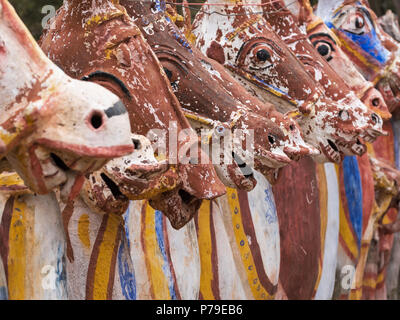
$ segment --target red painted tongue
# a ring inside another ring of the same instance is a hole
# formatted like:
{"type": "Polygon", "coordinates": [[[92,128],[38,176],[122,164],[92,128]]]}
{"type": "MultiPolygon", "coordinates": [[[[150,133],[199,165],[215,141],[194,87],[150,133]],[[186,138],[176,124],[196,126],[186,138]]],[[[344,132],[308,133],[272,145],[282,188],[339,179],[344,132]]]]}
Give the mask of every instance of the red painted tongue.
{"type": "Polygon", "coordinates": [[[82,174],[77,175],[69,193],[67,203],[62,213],[63,226],[65,231],[67,244],[67,256],[71,264],[74,260],[73,250],[69,234],[68,228],[69,222],[72,216],[74,207],[74,201],[79,194],[84,182],[85,177],[82,174]]]}

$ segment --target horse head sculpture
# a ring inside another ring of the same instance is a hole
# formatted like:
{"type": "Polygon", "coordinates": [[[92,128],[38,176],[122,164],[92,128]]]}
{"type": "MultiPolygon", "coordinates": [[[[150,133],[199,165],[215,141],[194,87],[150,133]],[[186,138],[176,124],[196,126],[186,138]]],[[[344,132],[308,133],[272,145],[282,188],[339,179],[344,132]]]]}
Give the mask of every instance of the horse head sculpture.
{"type": "MultiPolygon", "coordinates": [[[[273,184],[276,179],[276,169],[288,164],[292,159],[297,159],[304,155],[316,153],[315,149],[304,142],[300,131],[295,121],[277,112],[272,104],[260,102],[256,99],[237,83],[225,69],[216,62],[206,57],[196,48],[190,45],[173,21],[171,7],[167,15],[165,11],[165,2],[161,1],[153,3],[126,1],[119,2],[126,8],[129,15],[133,17],[159,59],[186,114],[193,126],[199,130],[204,129],[213,131],[216,135],[231,134],[235,129],[244,130],[254,130],[254,158],[255,168],[265,174],[273,184]]],[[[246,154],[239,150],[231,164],[226,165],[213,161],[220,176],[227,186],[248,190],[254,189],[255,183],[246,154]]],[[[220,157],[220,153],[212,155],[214,159],[220,157]]]]}
{"type": "Polygon", "coordinates": [[[367,1],[350,0],[330,1],[321,0],[318,4],[316,15],[320,17],[335,34],[340,41],[343,49],[364,76],[368,80],[375,84],[384,97],[389,109],[392,113],[396,110],[400,103],[399,96],[399,66],[400,62],[398,57],[399,45],[396,41],[383,31],[378,22],[378,18],[370,8],[367,1]]]}
{"type": "Polygon", "coordinates": [[[332,68],[345,82],[350,88],[367,107],[381,117],[383,121],[389,120],[391,115],[381,93],[375,88],[373,83],[365,79],[357,69],[349,58],[341,48],[341,42],[322,20],[314,14],[312,6],[308,0],[301,0],[288,4],[287,7],[296,18],[299,25],[304,27],[307,31],[308,38],[321,56],[330,64],[332,68]]]}
{"type": "MultiPolygon", "coordinates": [[[[374,104],[381,105],[385,110],[386,106],[383,100],[377,95],[376,91],[370,92],[368,87],[369,92],[363,95],[363,101],[367,103],[366,105],[362,103],[341,76],[332,68],[328,64],[313,47],[304,32],[297,26],[298,22],[291,12],[295,12],[296,16],[300,15],[292,7],[297,4],[300,7],[301,17],[304,17],[305,8],[309,9],[304,1],[288,3],[286,6],[284,1],[274,1],[266,0],[262,1],[264,16],[278,34],[293,51],[295,54],[305,66],[307,71],[311,74],[313,78],[317,79],[324,88],[327,96],[338,103],[343,103],[353,108],[355,118],[362,122],[366,121],[369,124],[365,131],[359,135],[367,141],[373,141],[380,135],[385,134],[382,130],[382,126],[383,122],[381,116],[369,108],[366,107],[374,104]]],[[[343,152],[347,155],[351,155],[352,148],[354,153],[360,155],[367,149],[357,138],[353,145],[349,144],[341,146],[343,152]]],[[[363,84],[366,84],[364,79],[363,84]]]]}
{"type": "Polygon", "coordinates": [[[132,131],[136,134],[147,135],[152,143],[158,147],[158,158],[167,158],[170,165],[169,178],[160,180],[159,192],[152,195],[151,205],[165,213],[175,228],[180,228],[195,214],[201,203],[201,199],[211,199],[223,195],[226,189],[218,178],[206,155],[198,148],[192,155],[189,151],[198,146],[199,140],[181,111],[180,106],[156,57],[133,21],[127,14],[124,8],[115,1],[102,0],[90,1],[67,0],[60,9],[53,22],[52,26],[42,38],[42,46],[49,57],[75,78],[81,78],[99,83],[117,94],[126,104],[131,121],[132,131]],[[173,184],[170,179],[175,175],[173,184]],[[195,164],[200,159],[201,163],[195,164]]]}
{"type": "Polygon", "coordinates": [[[206,10],[216,11],[221,14],[210,14],[201,11],[196,17],[192,30],[197,37],[197,44],[204,53],[222,63],[252,92],[265,101],[272,101],[278,106],[278,110],[285,112],[296,110],[301,116],[298,121],[304,132],[307,142],[319,148],[323,152],[323,156],[316,157],[321,161],[341,162],[341,150],[347,150],[343,147],[351,146],[355,152],[360,154],[366,151],[358,146],[354,147],[357,137],[369,127],[363,114],[365,108],[360,102],[359,109],[354,110],[343,98],[340,102],[327,98],[324,94],[324,90],[315,79],[311,78],[304,68],[303,64],[296,58],[284,42],[279,38],[261,15],[253,13],[253,8],[242,6],[233,0],[232,5],[213,7],[204,6],[206,10]]]}
{"type": "Polygon", "coordinates": [[[2,112],[0,116],[1,129],[0,138],[2,142],[0,155],[6,156],[12,166],[20,175],[28,186],[37,193],[44,194],[67,181],[67,171],[83,174],[99,169],[111,158],[127,155],[134,150],[130,135],[130,126],[126,109],[122,101],[114,94],[95,84],[74,80],[67,76],[45,56],[11,6],[6,0],[1,0],[0,5],[0,87],[2,112]]]}

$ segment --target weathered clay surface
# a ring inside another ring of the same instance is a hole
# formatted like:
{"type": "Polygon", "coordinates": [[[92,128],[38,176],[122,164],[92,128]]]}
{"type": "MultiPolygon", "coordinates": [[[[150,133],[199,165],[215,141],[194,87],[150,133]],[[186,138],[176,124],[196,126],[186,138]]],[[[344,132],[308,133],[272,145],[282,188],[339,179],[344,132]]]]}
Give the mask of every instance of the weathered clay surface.
{"type": "Polygon", "coordinates": [[[383,31],[378,22],[378,18],[370,8],[367,1],[343,0],[333,2],[324,0],[319,2],[316,13],[331,29],[341,41],[343,49],[364,76],[369,80],[374,83],[381,92],[391,112],[395,111],[399,104],[398,92],[399,72],[399,64],[398,57],[399,45],[396,41],[383,31]]]}
{"type": "MultiPolygon", "coordinates": [[[[288,163],[288,158],[295,159],[308,154],[313,154],[317,151],[304,143],[301,132],[294,121],[276,111],[274,106],[269,103],[263,103],[253,97],[217,62],[205,56],[195,47],[189,43],[172,21],[172,17],[165,14],[162,7],[163,2],[157,2],[158,9],[152,8],[154,4],[128,1],[121,1],[131,16],[135,18],[140,28],[162,64],[170,80],[175,93],[192,123],[196,129],[214,129],[222,124],[228,131],[233,130],[253,130],[255,139],[254,144],[255,169],[263,171],[273,180],[273,174],[269,173],[273,169],[280,168],[288,163]]],[[[253,188],[256,182],[239,176],[241,170],[233,170],[232,167],[222,168],[217,172],[224,173],[224,181],[233,181],[227,185],[249,191],[253,188]]],[[[246,162],[248,157],[242,152],[239,156],[246,162]]],[[[168,11],[173,14],[172,7],[168,11]]]]}
{"type": "MultiPolygon", "coordinates": [[[[49,57],[75,78],[82,78],[99,83],[119,95],[126,104],[131,121],[132,131],[136,134],[146,135],[150,130],[161,129],[166,130],[166,142],[171,134],[169,128],[171,121],[177,133],[184,136],[176,142],[178,153],[174,152],[172,158],[168,144],[164,154],[159,154],[160,157],[167,157],[172,166],[170,170],[178,170],[176,185],[166,194],[153,197],[152,205],[162,210],[170,219],[174,227],[180,228],[192,218],[201,203],[201,199],[209,199],[222,195],[225,191],[212,166],[207,162],[197,165],[183,163],[181,157],[188,156],[187,151],[191,145],[198,144],[198,138],[185,118],[156,57],[133,21],[126,13],[125,9],[117,3],[103,0],[95,2],[87,1],[66,1],[56,16],[52,28],[42,38],[42,46],[49,57]],[[179,165],[174,166],[173,156],[179,165]],[[155,96],[152,92],[159,92],[155,96]]],[[[199,149],[200,159],[208,159],[199,149]]]]}
{"type": "Polygon", "coordinates": [[[13,168],[17,171],[32,190],[44,194],[66,181],[65,170],[71,170],[82,174],[98,169],[111,158],[125,155],[134,149],[129,136],[130,127],[125,107],[118,97],[97,85],[74,80],[67,76],[44,55],[7,1],[1,1],[0,73],[1,93],[1,107],[3,111],[0,117],[1,128],[1,139],[4,145],[2,156],[6,155],[13,168]],[[107,110],[120,110],[117,114],[107,115],[107,110]],[[100,123],[94,123],[94,118],[99,119],[100,123]],[[112,133],[116,133],[116,138],[112,138],[112,133]]]}

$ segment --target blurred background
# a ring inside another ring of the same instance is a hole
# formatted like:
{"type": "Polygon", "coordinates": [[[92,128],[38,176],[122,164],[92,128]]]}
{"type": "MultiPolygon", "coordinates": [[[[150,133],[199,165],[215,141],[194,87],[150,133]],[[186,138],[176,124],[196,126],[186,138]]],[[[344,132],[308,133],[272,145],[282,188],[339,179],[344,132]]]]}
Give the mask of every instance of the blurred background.
{"type": "MultiPolygon", "coordinates": [[[[61,0],[9,0],[10,2],[15,8],[22,19],[31,31],[37,40],[42,32],[42,20],[51,12],[45,9],[43,14],[42,12],[43,8],[47,8],[44,6],[54,6],[55,9],[58,9],[61,5],[63,1],[61,0]]],[[[398,15],[400,15],[400,0],[369,0],[370,5],[379,16],[385,13],[389,8],[398,15]]],[[[187,2],[204,2],[204,0],[190,0],[187,2]]],[[[317,3],[317,0],[310,0],[313,4],[317,3]]],[[[176,1],[180,3],[180,0],[176,1]]]]}

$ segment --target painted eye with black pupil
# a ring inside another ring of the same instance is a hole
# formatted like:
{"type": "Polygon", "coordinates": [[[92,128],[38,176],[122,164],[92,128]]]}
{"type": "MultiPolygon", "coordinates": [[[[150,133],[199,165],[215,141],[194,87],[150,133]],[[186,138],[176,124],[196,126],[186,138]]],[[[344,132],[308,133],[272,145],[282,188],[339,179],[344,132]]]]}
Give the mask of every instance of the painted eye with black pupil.
{"type": "Polygon", "coordinates": [[[361,17],[356,17],[355,24],[356,28],[359,29],[363,28],[365,23],[364,22],[363,18],[361,17]]]}
{"type": "Polygon", "coordinates": [[[328,62],[332,60],[333,59],[332,54],[335,50],[333,46],[328,41],[322,40],[317,41],[313,42],[314,47],[315,47],[320,55],[325,58],[328,62]]]}
{"type": "Polygon", "coordinates": [[[262,50],[257,51],[257,59],[264,62],[265,61],[271,58],[271,57],[270,53],[266,50],[264,49],[260,49],[262,50]]]}
{"type": "Polygon", "coordinates": [[[172,78],[172,73],[169,69],[165,68],[164,69],[164,70],[169,80],[173,79],[172,78]]]}
{"type": "Polygon", "coordinates": [[[330,53],[330,49],[328,45],[320,45],[317,49],[320,54],[320,55],[325,56],[329,54],[330,53]]]}

